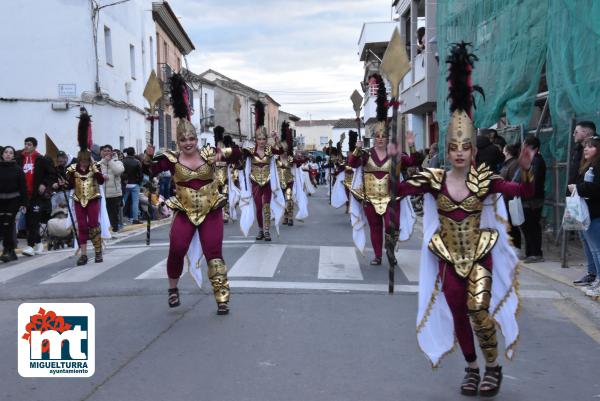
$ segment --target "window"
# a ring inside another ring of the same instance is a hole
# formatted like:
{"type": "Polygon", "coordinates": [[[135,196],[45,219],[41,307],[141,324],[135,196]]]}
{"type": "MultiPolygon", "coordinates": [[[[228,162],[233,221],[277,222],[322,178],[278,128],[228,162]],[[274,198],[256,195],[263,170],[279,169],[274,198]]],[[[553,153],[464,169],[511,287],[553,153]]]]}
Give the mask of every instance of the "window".
{"type": "Polygon", "coordinates": [[[320,139],[320,145],[324,146],[328,144],[329,138],[326,136],[321,136],[320,139]]]}
{"type": "Polygon", "coordinates": [[[130,54],[130,61],[131,77],[132,79],[136,79],[136,74],[135,55],[135,46],[131,44],[130,44],[129,48],[130,54]]]}
{"type": "Polygon", "coordinates": [[[166,147],[165,142],[165,117],[164,113],[162,109],[159,109],[158,114],[159,112],[158,127],[159,148],[162,148],[166,147]]]}
{"type": "Polygon", "coordinates": [[[104,26],[104,35],[105,49],[105,53],[106,63],[111,66],[113,66],[112,49],[111,32],[110,28],[104,26]]]}
{"type": "Polygon", "coordinates": [[[171,122],[172,120],[170,115],[166,113],[165,118],[166,116],[166,123],[165,121],[166,129],[166,147],[168,147],[174,150],[176,150],[175,149],[174,145],[173,147],[174,141],[172,141],[172,127],[171,122]]]}

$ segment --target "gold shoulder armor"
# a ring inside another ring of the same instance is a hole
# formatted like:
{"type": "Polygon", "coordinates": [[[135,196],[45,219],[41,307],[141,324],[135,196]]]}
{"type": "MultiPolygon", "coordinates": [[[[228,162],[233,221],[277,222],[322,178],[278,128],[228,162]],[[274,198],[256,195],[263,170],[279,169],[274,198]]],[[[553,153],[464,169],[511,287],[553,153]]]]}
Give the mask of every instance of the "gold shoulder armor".
{"type": "Polygon", "coordinates": [[[66,172],[67,175],[72,175],[76,170],[76,164],[72,164],[68,166],[65,172],[66,172]]]}
{"type": "Polygon", "coordinates": [[[293,163],[294,161],[294,160],[293,156],[288,156],[287,159],[288,163],[293,163]]]}
{"type": "Polygon", "coordinates": [[[200,154],[203,159],[209,164],[214,162],[216,155],[215,147],[214,149],[211,145],[206,145],[200,149],[200,154]]]}
{"type": "Polygon", "coordinates": [[[484,163],[476,168],[472,165],[468,175],[466,184],[469,190],[474,193],[479,197],[485,196],[489,191],[491,182],[494,178],[494,174],[492,170],[484,163]]]}
{"type": "Polygon", "coordinates": [[[167,150],[165,151],[159,155],[154,157],[154,160],[157,160],[163,157],[168,159],[169,161],[173,163],[177,163],[178,159],[179,153],[171,150],[167,150]]]}
{"type": "Polygon", "coordinates": [[[270,156],[274,153],[272,153],[272,149],[271,145],[266,145],[265,148],[265,152],[264,150],[265,156],[270,156]]]}
{"type": "Polygon", "coordinates": [[[432,168],[425,168],[424,170],[415,174],[408,179],[407,182],[412,185],[416,187],[420,187],[423,185],[429,185],[433,189],[440,191],[445,172],[446,171],[442,169],[432,168]]]}

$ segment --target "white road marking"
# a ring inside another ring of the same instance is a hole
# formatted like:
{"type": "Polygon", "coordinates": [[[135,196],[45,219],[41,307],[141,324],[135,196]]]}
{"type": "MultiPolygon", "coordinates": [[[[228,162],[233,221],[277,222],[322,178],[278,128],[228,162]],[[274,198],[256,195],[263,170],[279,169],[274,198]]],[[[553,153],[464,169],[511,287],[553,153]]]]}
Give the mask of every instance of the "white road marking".
{"type": "Polygon", "coordinates": [[[320,246],[319,260],[318,279],[325,279],[350,280],[363,280],[363,276],[360,267],[355,251],[353,247],[344,247],[320,246]]]}
{"type": "Polygon", "coordinates": [[[420,255],[421,251],[412,249],[401,249],[394,253],[398,261],[398,265],[403,274],[405,275],[409,282],[415,283],[419,281],[419,273],[420,255]]]}
{"type": "Polygon", "coordinates": [[[254,244],[239,258],[228,273],[228,277],[273,277],[280,260],[285,250],[286,245],[273,244],[265,245],[258,245],[254,244]]]}
{"type": "Polygon", "coordinates": [[[104,256],[104,261],[101,263],[94,263],[94,256],[93,252],[88,255],[89,261],[87,265],[79,266],[73,268],[49,279],[40,284],[72,283],[77,282],[86,282],[96,277],[114,267],[145,251],[143,248],[128,248],[126,249],[118,249],[108,252],[104,256]]]}
{"type": "Polygon", "coordinates": [[[165,258],[135,278],[136,280],[147,279],[163,279],[168,277],[167,275],[166,266],[167,258],[165,258]]]}
{"type": "MultiPolygon", "coordinates": [[[[230,280],[230,286],[233,288],[282,289],[303,290],[314,290],[339,291],[358,291],[381,292],[388,292],[388,284],[369,284],[347,283],[323,282],[295,282],[273,281],[230,280]]],[[[417,293],[418,287],[413,285],[394,285],[395,292],[402,293],[417,293]]]]}
{"type": "Polygon", "coordinates": [[[22,261],[17,264],[11,264],[6,267],[0,268],[0,283],[2,284],[12,279],[17,277],[47,266],[50,264],[65,260],[74,253],[72,250],[68,253],[49,253],[38,256],[31,257],[23,256],[19,259],[22,261]]]}

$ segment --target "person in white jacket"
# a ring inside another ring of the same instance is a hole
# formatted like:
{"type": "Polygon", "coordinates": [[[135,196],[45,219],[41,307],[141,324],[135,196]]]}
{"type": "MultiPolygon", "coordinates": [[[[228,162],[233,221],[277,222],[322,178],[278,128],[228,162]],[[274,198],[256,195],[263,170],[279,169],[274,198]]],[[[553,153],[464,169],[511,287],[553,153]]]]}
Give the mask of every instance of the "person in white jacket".
{"type": "Polygon", "coordinates": [[[103,185],[106,199],[107,210],[112,230],[115,233],[119,231],[119,211],[122,201],[122,197],[121,176],[124,171],[124,166],[122,162],[118,160],[117,154],[113,152],[112,146],[107,144],[107,145],[102,146],[100,150],[102,159],[100,162],[101,171],[104,176],[107,177],[103,185]]]}

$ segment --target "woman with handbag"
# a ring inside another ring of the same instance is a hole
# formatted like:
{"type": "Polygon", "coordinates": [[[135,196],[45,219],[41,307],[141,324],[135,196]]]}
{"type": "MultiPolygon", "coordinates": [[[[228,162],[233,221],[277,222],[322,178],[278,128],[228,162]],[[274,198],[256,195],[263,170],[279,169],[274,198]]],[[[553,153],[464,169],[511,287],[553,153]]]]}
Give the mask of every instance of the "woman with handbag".
{"type": "Polygon", "coordinates": [[[587,230],[583,231],[583,239],[586,256],[588,259],[588,268],[595,268],[595,279],[586,290],[586,295],[594,297],[600,296],[600,136],[594,136],[586,139],[583,143],[583,155],[577,177],[575,183],[568,186],[571,195],[576,191],[585,201],[587,205],[590,217],[590,224],[587,230]]]}

